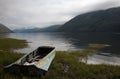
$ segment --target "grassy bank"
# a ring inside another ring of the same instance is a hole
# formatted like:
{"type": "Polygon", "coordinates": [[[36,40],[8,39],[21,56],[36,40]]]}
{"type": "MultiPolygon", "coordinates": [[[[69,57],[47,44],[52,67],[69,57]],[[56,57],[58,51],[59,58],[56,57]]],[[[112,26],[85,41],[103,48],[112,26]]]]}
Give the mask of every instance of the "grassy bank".
{"type": "MultiPolygon", "coordinates": [[[[47,75],[37,78],[31,78],[23,76],[19,78],[4,72],[3,69],[3,67],[15,61],[22,56],[24,55],[22,54],[15,53],[12,51],[10,50],[26,47],[27,45],[27,44],[25,40],[9,39],[2,39],[2,40],[3,41],[1,45],[0,43],[1,48],[0,49],[1,50],[3,51],[0,51],[0,79],[120,79],[120,66],[103,65],[89,65],[80,61],[84,60],[83,59],[87,61],[87,56],[90,55],[94,54],[99,48],[103,48],[105,46],[103,45],[96,44],[94,45],[90,45],[88,49],[80,51],[57,51],[56,54],[55,58],[51,65],[49,71],[45,74],[47,75]],[[5,46],[5,48],[3,47],[5,44],[10,45],[7,47],[5,46]],[[5,43],[3,43],[7,40],[9,40],[5,43]],[[15,43],[13,44],[15,45],[11,45],[11,44],[15,43]],[[6,48],[7,50],[7,52],[5,49],[6,48]],[[19,47],[16,47],[17,46],[19,47]]],[[[1,38],[0,40],[1,41],[1,38]]]]}
{"type": "Polygon", "coordinates": [[[24,55],[22,54],[13,52],[14,49],[20,49],[26,47],[27,47],[27,41],[25,40],[21,40],[9,38],[4,38],[0,39],[0,79],[18,79],[13,77],[15,76],[13,76],[9,74],[4,72],[3,70],[4,66],[8,65],[8,64],[12,63],[22,56],[24,55]]]}
{"type": "Polygon", "coordinates": [[[16,39],[6,38],[5,39],[3,38],[1,39],[0,40],[0,51],[11,51],[15,49],[18,49],[23,48],[27,46],[27,44],[26,40],[20,40],[16,39]]]}
{"type": "Polygon", "coordinates": [[[84,58],[85,56],[86,58],[86,54],[83,54],[87,52],[87,53],[92,54],[94,50],[92,50],[88,49],[90,50],[86,50],[79,52],[81,51],[77,52],[57,52],[56,56],[51,66],[49,71],[48,72],[45,77],[42,78],[47,79],[120,79],[120,66],[116,66],[106,65],[102,64],[104,65],[89,65],[80,61],[80,59],[84,58]]]}

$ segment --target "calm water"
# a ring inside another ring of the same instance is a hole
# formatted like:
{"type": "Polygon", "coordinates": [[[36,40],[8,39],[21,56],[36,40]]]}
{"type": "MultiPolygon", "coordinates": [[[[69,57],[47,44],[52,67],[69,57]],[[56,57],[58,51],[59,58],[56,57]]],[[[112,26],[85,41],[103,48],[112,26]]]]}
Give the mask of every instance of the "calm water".
{"type": "Polygon", "coordinates": [[[70,42],[68,38],[68,40],[63,37],[63,34],[57,33],[12,33],[8,34],[1,34],[0,37],[3,38],[11,38],[24,39],[28,41],[29,43],[28,42],[29,47],[22,50],[19,50],[26,53],[31,51],[35,49],[39,46],[47,46],[45,45],[50,46],[55,46],[56,48],[56,50],[63,50],[61,51],[67,50],[74,49],[74,47],[70,42]]]}
{"type": "Polygon", "coordinates": [[[65,33],[14,33],[4,34],[0,34],[0,38],[11,38],[24,39],[28,41],[29,47],[24,49],[17,50],[18,52],[25,53],[30,52],[37,48],[39,46],[44,46],[46,45],[51,46],[55,46],[56,48],[56,50],[60,50],[64,51],[69,50],[80,50],[86,48],[88,45],[89,44],[99,43],[112,45],[101,50],[100,51],[100,52],[95,55],[91,57],[89,57],[88,63],[91,64],[95,64],[104,63],[111,64],[120,65],[120,33],[92,33],[84,32],[86,33],[81,33],[77,34],[79,33],[74,34],[70,33],[69,34],[65,33]]]}

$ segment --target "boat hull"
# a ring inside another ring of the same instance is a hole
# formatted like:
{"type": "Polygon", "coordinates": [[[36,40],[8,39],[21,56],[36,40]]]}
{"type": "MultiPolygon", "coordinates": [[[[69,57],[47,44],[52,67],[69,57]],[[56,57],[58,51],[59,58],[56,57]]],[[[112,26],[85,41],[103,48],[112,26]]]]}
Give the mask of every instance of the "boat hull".
{"type": "Polygon", "coordinates": [[[45,75],[45,74],[47,71],[41,69],[36,67],[33,65],[28,66],[20,65],[13,65],[7,68],[5,68],[5,72],[6,71],[12,74],[22,76],[20,75],[31,76],[40,76],[45,75]]]}
{"type": "Polygon", "coordinates": [[[40,47],[34,51],[30,53],[25,55],[19,59],[15,62],[9,65],[4,68],[6,72],[13,73],[11,74],[22,75],[33,76],[37,76],[46,75],[44,74],[48,71],[49,67],[55,56],[55,47],[54,47],[42,46],[44,47],[40,47]],[[27,59],[30,58],[32,58],[36,56],[37,55],[41,55],[42,57],[43,58],[39,58],[39,60],[35,62],[31,63],[28,63],[27,59]],[[27,63],[29,64],[26,64],[27,63]]]}

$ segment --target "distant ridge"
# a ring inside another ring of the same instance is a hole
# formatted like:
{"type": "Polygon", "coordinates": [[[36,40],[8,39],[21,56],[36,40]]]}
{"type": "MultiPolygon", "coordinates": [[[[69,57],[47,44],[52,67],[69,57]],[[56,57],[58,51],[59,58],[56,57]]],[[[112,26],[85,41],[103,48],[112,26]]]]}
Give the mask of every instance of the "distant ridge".
{"type": "Polygon", "coordinates": [[[9,33],[14,32],[9,29],[9,28],[2,24],[0,24],[0,33],[9,33]]]}
{"type": "Polygon", "coordinates": [[[65,32],[115,32],[119,33],[118,32],[120,33],[120,7],[116,8],[112,8],[105,10],[96,11],[83,14],[79,15],[67,22],[62,26],[58,29],[58,31],[65,32]]]}
{"type": "Polygon", "coordinates": [[[61,25],[53,25],[48,27],[42,28],[38,28],[26,29],[22,28],[24,29],[17,29],[13,30],[14,32],[25,33],[31,33],[44,32],[53,32],[57,31],[60,26],[61,28],[61,25]]]}

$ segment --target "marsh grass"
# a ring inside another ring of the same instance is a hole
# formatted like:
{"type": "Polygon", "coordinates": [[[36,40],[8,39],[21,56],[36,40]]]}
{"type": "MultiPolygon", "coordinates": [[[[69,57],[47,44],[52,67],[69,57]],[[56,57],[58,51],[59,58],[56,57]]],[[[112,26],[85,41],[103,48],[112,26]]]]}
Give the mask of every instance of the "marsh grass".
{"type": "Polygon", "coordinates": [[[5,66],[11,64],[12,63],[22,56],[24,55],[22,54],[13,52],[14,49],[20,49],[26,47],[27,47],[27,43],[26,40],[21,40],[9,38],[4,38],[0,39],[0,79],[18,79],[14,76],[4,72],[4,70],[3,70],[5,66]]]}
{"type": "Polygon", "coordinates": [[[89,46],[87,47],[94,49],[99,49],[104,48],[109,46],[111,45],[105,44],[89,44],[89,46]]]}
{"type": "MultiPolygon", "coordinates": [[[[21,40],[13,39],[7,38],[9,39],[0,39],[0,41],[2,41],[0,45],[1,46],[0,49],[4,51],[0,51],[0,79],[120,79],[120,66],[104,65],[105,64],[97,65],[89,65],[78,60],[81,59],[82,59],[88,56],[89,55],[93,55],[97,50],[95,49],[94,51],[95,46],[94,46],[91,48],[80,51],[56,51],[56,55],[55,58],[52,63],[48,71],[45,76],[39,77],[33,77],[19,76],[12,75],[8,73],[4,72],[3,68],[7,65],[14,62],[15,61],[22,56],[24,54],[16,53],[10,50],[15,49],[22,48],[27,46],[25,40],[21,40]],[[5,46],[9,45],[8,46],[8,47],[5,46]],[[18,46],[19,45],[21,46],[18,46]]],[[[97,48],[98,50],[98,47],[97,48]]]]}
{"type": "Polygon", "coordinates": [[[22,48],[27,47],[27,41],[25,40],[21,40],[9,38],[1,38],[0,41],[0,51],[11,51],[15,49],[19,49],[22,48]]]}
{"type": "Polygon", "coordinates": [[[1,63],[4,67],[5,66],[13,62],[22,56],[24,55],[20,53],[8,52],[1,52],[0,50],[0,65],[1,63]]]}
{"type": "MultiPolygon", "coordinates": [[[[49,71],[47,72],[46,76],[43,77],[43,79],[120,79],[120,66],[104,65],[105,64],[97,65],[89,65],[85,63],[81,62],[78,61],[78,58],[83,57],[84,52],[85,51],[86,53],[85,49],[84,51],[79,51],[81,52],[77,51],[76,53],[76,51],[70,52],[57,52],[56,56],[51,66],[50,67],[49,71]],[[68,67],[68,69],[65,73],[64,69],[68,67]],[[77,58],[75,57],[79,57],[77,58]]],[[[89,51],[90,55],[92,52],[90,53],[89,51]]],[[[86,54],[84,55],[85,57],[86,55],[86,54]]]]}

